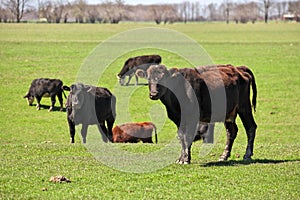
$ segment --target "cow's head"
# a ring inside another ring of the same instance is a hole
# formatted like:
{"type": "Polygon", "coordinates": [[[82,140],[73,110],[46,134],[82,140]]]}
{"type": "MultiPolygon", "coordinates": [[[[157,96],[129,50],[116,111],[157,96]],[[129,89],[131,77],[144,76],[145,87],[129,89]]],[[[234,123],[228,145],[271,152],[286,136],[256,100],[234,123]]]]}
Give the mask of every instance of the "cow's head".
{"type": "Polygon", "coordinates": [[[27,99],[27,102],[29,106],[33,106],[32,105],[34,101],[34,96],[30,95],[29,91],[28,93],[23,97],[27,99]]]}
{"type": "Polygon", "coordinates": [[[81,83],[76,83],[78,84],[74,84],[69,87],[67,86],[63,86],[63,90],[70,91],[70,92],[67,99],[66,106],[67,111],[70,118],[70,119],[75,121],[75,115],[77,111],[81,109],[84,103],[85,97],[88,91],[89,93],[91,89],[90,86],[85,85],[81,83]]]}
{"type": "Polygon", "coordinates": [[[84,102],[85,96],[87,92],[90,92],[90,86],[85,85],[81,83],[77,83],[70,86],[71,104],[72,109],[74,110],[78,110],[82,108],[84,102]]]}
{"type": "Polygon", "coordinates": [[[123,86],[125,83],[125,76],[126,75],[122,76],[119,74],[117,74],[117,77],[119,84],[123,86]]]}
{"type": "Polygon", "coordinates": [[[149,97],[153,100],[157,100],[161,98],[165,93],[167,90],[167,82],[171,76],[170,72],[167,69],[164,65],[151,65],[146,72],[142,70],[137,70],[135,74],[141,78],[146,78],[148,79],[149,89],[149,93],[150,91],[149,97]]]}

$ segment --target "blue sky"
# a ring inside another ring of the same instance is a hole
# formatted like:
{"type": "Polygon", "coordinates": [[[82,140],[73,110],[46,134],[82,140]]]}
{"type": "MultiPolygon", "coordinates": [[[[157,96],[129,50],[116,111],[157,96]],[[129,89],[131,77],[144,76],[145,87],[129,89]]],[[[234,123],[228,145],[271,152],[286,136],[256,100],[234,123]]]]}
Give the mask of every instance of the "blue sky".
{"type": "MultiPolygon", "coordinates": [[[[144,5],[151,4],[155,4],[172,3],[180,3],[186,1],[184,0],[125,0],[125,3],[128,4],[136,5],[139,4],[146,4],[144,5]]],[[[221,3],[225,1],[223,0],[187,0],[190,2],[196,2],[196,1],[200,3],[201,4],[217,3],[221,3]]],[[[88,0],[89,3],[96,4],[104,2],[101,0],[88,0]]]]}

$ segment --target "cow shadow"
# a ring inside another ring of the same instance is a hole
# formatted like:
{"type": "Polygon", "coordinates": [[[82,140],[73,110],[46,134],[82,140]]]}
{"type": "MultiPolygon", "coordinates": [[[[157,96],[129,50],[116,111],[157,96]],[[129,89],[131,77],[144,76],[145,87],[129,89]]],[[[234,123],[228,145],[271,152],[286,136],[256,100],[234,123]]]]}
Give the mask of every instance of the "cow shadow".
{"type": "Polygon", "coordinates": [[[139,83],[136,85],[134,83],[130,83],[127,85],[122,85],[126,87],[126,86],[146,86],[149,84],[147,83],[139,83]]]}
{"type": "Polygon", "coordinates": [[[210,162],[202,164],[199,164],[203,167],[211,167],[220,166],[218,167],[231,166],[247,165],[254,164],[276,164],[292,162],[300,162],[300,159],[283,160],[267,159],[254,159],[252,160],[236,160],[222,161],[210,162]]]}
{"type": "MultiPolygon", "coordinates": [[[[44,105],[40,105],[40,110],[49,110],[50,106],[44,105]]],[[[52,112],[57,111],[59,111],[60,113],[60,107],[58,106],[54,106],[52,112]]],[[[66,112],[66,108],[63,108],[63,110],[61,112],[66,112]]],[[[36,107],[36,104],[32,104],[32,107],[36,107]]]]}

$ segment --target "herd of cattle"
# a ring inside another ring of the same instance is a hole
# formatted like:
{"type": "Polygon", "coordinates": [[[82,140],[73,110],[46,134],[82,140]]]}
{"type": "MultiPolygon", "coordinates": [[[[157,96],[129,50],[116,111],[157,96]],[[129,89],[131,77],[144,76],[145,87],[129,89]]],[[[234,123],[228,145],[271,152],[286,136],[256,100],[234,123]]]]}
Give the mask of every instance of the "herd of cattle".
{"type": "MultiPolygon", "coordinates": [[[[253,154],[253,148],[256,130],[257,126],[252,113],[252,106],[255,112],[257,92],[255,79],[253,74],[249,68],[244,66],[220,65],[206,66],[191,68],[183,68],[179,69],[175,68],[167,69],[161,62],[161,57],[158,55],[145,55],[127,59],[121,71],[116,75],[121,85],[125,84],[125,77],[129,76],[126,86],[132,77],[136,76],[136,86],[138,83],[138,77],[148,79],[149,94],[150,100],[159,100],[165,105],[169,119],[173,121],[177,128],[178,137],[181,143],[182,148],[180,157],[176,162],[180,164],[189,164],[191,159],[191,148],[193,141],[201,139],[206,142],[209,136],[208,131],[217,122],[223,122],[225,126],[227,134],[227,139],[225,148],[219,160],[227,160],[230,155],[232,147],[238,131],[235,120],[238,114],[247,133],[247,145],[244,159],[249,160],[253,154]],[[252,86],[252,103],[250,99],[251,88],[252,86]]],[[[51,105],[49,111],[53,110],[57,96],[60,103],[60,110],[63,111],[63,94],[67,99],[66,106],[67,118],[70,132],[71,142],[74,143],[75,129],[75,125],[82,124],[81,133],[83,143],[86,143],[87,130],[89,125],[97,125],[100,133],[104,142],[129,142],[134,143],[139,141],[153,143],[152,138],[153,129],[155,133],[155,142],[157,142],[156,126],[150,122],[146,122],[128,123],[113,127],[116,116],[116,97],[106,88],[99,87],[77,83],[73,84],[69,87],[64,85],[62,81],[58,79],[52,79],[42,78],[33,80],[29,89],[28,93],[23,97],[27,99],[29,105],[33,105],[34,97],[37,101],[36,107],[39,111],[42,97],[51,97],[51,105]],[[70,91],[67,98],[64,91],[70,91]]]]}

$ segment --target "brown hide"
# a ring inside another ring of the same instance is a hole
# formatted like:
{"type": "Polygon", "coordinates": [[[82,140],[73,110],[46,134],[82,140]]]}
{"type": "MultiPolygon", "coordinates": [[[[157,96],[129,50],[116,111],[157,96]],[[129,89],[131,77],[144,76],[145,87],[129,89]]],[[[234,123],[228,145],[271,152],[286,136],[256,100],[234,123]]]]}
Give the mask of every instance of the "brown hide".
{"type": "Polygon", "coordinates": [[[155,140],[157,144],[157,137],[156,128],[154,124],[150,122],[138,122],[136,123],[129,123],[123,124],[119,126],[115,126],[112,131],[113,133],[113,142],[118,143],[136,143],[141,141],[144,143],[153,143],[152,139],[152,135],[153,129],[155,132],[155,140]]]}
{"type": "Polygon", "coordinates": [[[204,124],[209,123],[224,122],[227,134],[226,146],[219,160],[227,160],[230,155],[233,143],[237,135],[238,129],[235,121],[238,114],[247,133],[247,146],[244,158],[246,160],[250,160],[253,153],[255,135],[257,126],[253,117],[250,98],[250,90],[252,85],[252,105],[255,110],[257,91],[254,75],[249,68],[244,66],[236,67],[229,65],[218,65],[193,68],[184,68],[178,69],[174,68],[169,70],[163,65],[153,65],[147,70],[147,74],[149,89],[149,97],[153,100],[159,100],[165,105],[168,116],[176,125],[178,129],[178,138],[180,139],[182,147],[181,154],[177,162],[181,164],[186,164],[190,163],[191,157],[191,146],[194,139],[197,125],[200,122],[204,124]]]}

